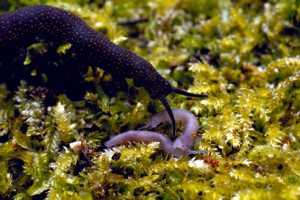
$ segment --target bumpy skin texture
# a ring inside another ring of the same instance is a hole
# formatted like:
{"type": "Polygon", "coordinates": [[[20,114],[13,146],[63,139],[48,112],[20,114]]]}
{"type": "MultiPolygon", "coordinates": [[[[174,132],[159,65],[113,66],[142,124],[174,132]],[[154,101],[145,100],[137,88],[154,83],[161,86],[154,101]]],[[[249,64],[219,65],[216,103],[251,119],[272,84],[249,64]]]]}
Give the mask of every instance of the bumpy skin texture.
{"type": "Polygon", "coordinates": [[[150,63],[133,53],[111,42],[103,35],[94,30],[90,27],[81,19],[73,14],[58,8],[42,5],[37,5],[16,10],[16,11],[0,15],[0,53],[5,48],[13,46],[19,47],[21,43],[24,47],[34,42],[37,37],[60,43],[70,43],[72,46],[71,50],[76,54],[81,63],[94,66],[99,66],[107,72],[120,79],[128,78],[132,78],[136,86],[141,86],[145,88],[149,94],[151,98],[158,99],[162,102],[172,122],[173,130],[173,135],[175,135],[176,126],[174,116],[166,98],[169,93],[173,92],[187,96],[198,97],[206,97],[209,95],[203,94],[195,94],[186,92],[174,87],[156,71],[150,63]]]}
{"type": "Polygon", "coordinates": [[[172,85],[159,74],[158,74],[151,64],[142,58],[131,52],[111,42],[103,35],[89,27],[83,20],[73,14],[58,8],[42,5],[37,5],[20,9],[0,15],[0,49],[4,48],[8,46],[23,44],[29,44],[38,37],[44,38],[63,43],[70,43],[74,52],[89,65],[98,66],[115,76],[133,78],[136,85],[144,87],[152,98],[160,99],[166,97],[172,90],[172,85]]]}

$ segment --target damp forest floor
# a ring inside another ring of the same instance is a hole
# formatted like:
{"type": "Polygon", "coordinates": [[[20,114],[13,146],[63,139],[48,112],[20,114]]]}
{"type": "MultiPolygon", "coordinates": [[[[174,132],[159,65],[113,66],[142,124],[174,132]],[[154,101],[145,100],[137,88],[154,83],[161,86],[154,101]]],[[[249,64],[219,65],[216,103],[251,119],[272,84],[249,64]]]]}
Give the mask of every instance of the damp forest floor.
{"type": "MultiPolygon", "coordinates": [[[[80,68],[76,64],[76,59],[66,53],[71,48],[69,44],[50,45],[46,42],[31,45],[24,61],[1,62],[1,77],[7,80],[0,87],[0,199],[182,199],[300,199],[300,4],[300,0],[265,1],[253,0],[224,1],[210,0],[149,0],[145,1],[137,0],[128,1],[76,0],[57,1],[53,0],[1,0],[0,13],[35,4],[45,4],[59,7],[78,15],[96,30],[106,35],[112,41],[134,52],[149,61],[172,85],[193,93],[209,93],[208,99],[190,98],[173,94],[168,97],[171,107],[189,110],[198,117],[200,126],[193,150],[206,150],[207,154],[176,158],[166,156],[158,148],[158,143],[125,145],[106,150],[103,144],[109,137],[128,130],[136,129],[147,122],[154,114],[164,109],[159,101],[150,99],[144,88],[135,87],[132,80],[115,80],[99,68],[88,66],[80,68]],[[17,81],[13,78],[20,69],[30,74],[17,81]],[[53,67],[47,72],[39,73],[48,67],[53,67]]],[[[160,126],[154,130],[170,136],[171,126],[160,126]]],[[[182,129],[178,123],[178,136],[182,129]]]]}

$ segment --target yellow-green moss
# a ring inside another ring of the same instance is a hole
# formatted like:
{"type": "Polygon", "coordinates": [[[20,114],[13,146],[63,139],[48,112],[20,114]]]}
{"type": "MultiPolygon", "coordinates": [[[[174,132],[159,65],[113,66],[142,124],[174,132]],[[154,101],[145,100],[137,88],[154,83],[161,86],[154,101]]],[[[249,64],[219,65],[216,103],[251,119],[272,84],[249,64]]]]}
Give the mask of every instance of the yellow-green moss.
{"type": "MultiPolygon", "coordinates": [[[[204,156],[187,157],[179,159],[165,157],[159,152],[157,143],[122,146],[108,150],[103,147],[104,140],[111,136],[130,129],[135,129],[149,119],[153,114],[164,109],[158,102],[151,100],[144,89],[133,87],[132,81],[128,80],[131,95],[125,92],[120,92],[112,97],[107,96],[98,83],[107,79],[99,69],[85,68],[85,82],[95,82],[97,93],[87,91],[85,97],[77,101],[72,101],[64,94],[57,97],[52,104],[48,104],[44,98],[31,94],[37,88],[27,84],[25,80],[20,83],[18,89],[9,91],[5,85],[0,85],[0,198],[28,199],[35,198],[60,199],[239,199],[298,199],[300,195],[300,77],[299,38],[300,4],[297,0],[269,1],[252,1],[248,0],[236,1],[187,0],[169,1],[123,1],[105,1],[71,0],[64,1],[54,0],[26,0],[14,1],[8,0],[2,3],[12,10],[24,6],[43,3],[60,7],[77,14],[95,29],[105,34],[112,40],[149,60],[159,72],[176,86],[187,88],[190,92],[201,93],[206,92],[211,95],[203,101],[196,98],[190,99],[177,95],[170,95],[169,100],[173,108],[182,108],[190,110],[198,117],[201,126],[198,136],[203,139],[194,146],[195,150],[207,150],[208,154],[204,156]],[[118,22],[147,17],[148,21],[130,26],[118,26],[118,22]]],[[[171,127],[159,127],[158,131],[169,133],[171,127]]]]}

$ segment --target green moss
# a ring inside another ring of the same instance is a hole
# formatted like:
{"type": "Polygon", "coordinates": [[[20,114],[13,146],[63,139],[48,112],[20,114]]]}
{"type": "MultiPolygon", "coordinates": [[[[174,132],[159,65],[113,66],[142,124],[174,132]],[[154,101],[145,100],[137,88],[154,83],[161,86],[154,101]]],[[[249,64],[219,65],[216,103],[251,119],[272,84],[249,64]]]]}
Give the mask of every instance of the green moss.
{"type": "MultiPolygon", "coordinates": [[[[179,95],[170,95],[168,99],[173,108],[183,108],[191,111],[198,117],[201,127],[197,135],[203,139],[195,145],[194,150],[208,150],[208,155],[177,159],[164,156],[158,149],[158,144],[130,144],[106,150],[103,143],[108,137],[130,129],[135,129],[148,120],[153,114],[164,109],[160,103],[150,99],[144,88],[135,88],[131,80],[127,80],[129,90],[107,94],[106,86],[112,79],[98,68],[86,67],[83,71],[85,83],[95,84],[95,91],[87,91],[84,97],[76,101],[70,100],[67,93],[56,96],[50,100],[39,94],[40,88],[27,84],[25,80],[20,83],[17,89],[8,89],[4,84],[0,86],[0,198],[29,199],[36,198],[59,199],[235,199],[298,199],[300,194],[300,153],[300,93],[299,24],[300,3],[294,0],[272,1],[195,1],[191,0],[175,1],[106,1],[103,6],[103,1],[69,0],[63,2],[56,0],[21,0],[19,1],[6,1],[12,10],[24,6],[41,3],[58,6],[79,15],[96,30],[105,34],[113,41],[146,58],[165,77],[174,85],[196,93],[209,93],[210,97],[204,100],[195,98],[189,99],[179,95]],[[119,22],[147,18],[147,21],[129,26],[118,26],[119,22]]],[[[62,43],[54,53],[61,56],[59,64],[67,63],[69,46],[62,43]]],[[[37,51],[48,47],[44,44],[35,44],[28,48],[37,51]]],[[[169,134],[169,127],[159,127],[157,130],[169,134]]],[[[29,53],[26,60],[30,65],[35,60],[29,53]]],[[[29,69],[34,77],[40,71],[29,69]]],[[[42,82],[48,81],[46,73],[42,82]]]]}

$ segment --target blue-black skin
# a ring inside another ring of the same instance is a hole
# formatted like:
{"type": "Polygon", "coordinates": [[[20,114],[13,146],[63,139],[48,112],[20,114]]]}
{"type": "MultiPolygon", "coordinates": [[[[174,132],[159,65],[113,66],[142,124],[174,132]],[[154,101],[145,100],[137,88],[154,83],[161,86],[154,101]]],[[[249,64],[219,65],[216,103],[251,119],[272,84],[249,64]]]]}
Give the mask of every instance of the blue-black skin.
{"type": "Polygon", "coordinates": [[[124,78],[132,78],[136,85],[144,87],[149,94],[151,98],[160,100],[163,104],[168,112],[173,124],[173,135],[175,132],[175,120],[171,109],[165,97],[170,93],[174,92],[189,96],[200,97],[207,97],[207,94],[192,94],[175,88],[154,69],[152,65],[144,59],[133,53],[113,43],[106,37],[102,34],[94,30],[83,21],[82,19],[71,13],[61,9],[44,5],[37,5],[18,9],[18,10],[0,15],[0,49],[13,46],[18,46],[21,44],[26,44],[30,41],[34,41],[37,37],[46,38],[49,40],[64,43],[70,43],[75,54],[87,65],[98,66],[117,77],[124,78]]]}

